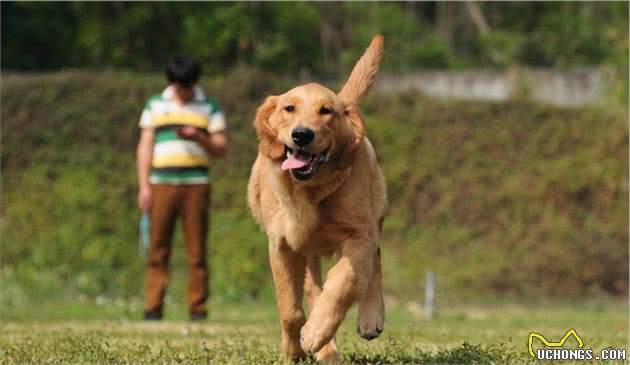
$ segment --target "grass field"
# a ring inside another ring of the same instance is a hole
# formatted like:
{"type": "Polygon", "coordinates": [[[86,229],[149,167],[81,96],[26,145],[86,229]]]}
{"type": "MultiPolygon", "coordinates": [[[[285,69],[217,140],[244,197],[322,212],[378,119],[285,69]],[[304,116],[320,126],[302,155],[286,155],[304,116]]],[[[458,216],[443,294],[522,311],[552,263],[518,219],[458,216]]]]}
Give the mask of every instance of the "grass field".
{"type": "MultiPolygon", "coordinates": [[[[149,323],[137,320],[141,301],[118,301],[89,304],[49,303],[40,307],[28,305],[3,309],[0,330],[0,364],[151,364],[162,363],[183,364],[216,363],[239,364],[273,364],[282,362],[279,352],[280,333],[275,306],[269,301],[236,304],[212,303],[209,321],[202,323],[192,323],[185,320],[185,309],[171,304],[167,317],[175,319],[149,323]]],[[[598,351],[604,348],[628,348],[628,307],[620,301],[603,301],[583,303],[546,302],[527,305],[523,303],[462,305],[441,309],[433,321],[423,321],[421,306],[413,302],[399,302],[389,299],[385,331],[379,339],[367,342],[355,333],[355,311],[350,313],[338,333],[337,339],[344,363],[366,364],[413,363],[523,363],[532,361],[527,352],[528,334],[533,331],[541,333],[551,341],[558,341],[568,329],[575,328],[587,347],[598,351]]]]}
{"type": "MultiPolygon", "coordinates": [[[[382,338],[367,343],[355,334],[355,312],[351,312],[337,336],[344,363],[530,363],[527,347],[528,333],[535,331],[556,342],[572,327],[592,349],[628,347],[628,116],[626,108],[556,108],[522,99],[502,103],[441,100],[407,93],[368,98],[362,106],[368,132],[379,156],[388,187],[390,213],[384,224],[383,268],[388,317],[382,338]],[[422,320],[423,277],[428,270],[435,271],[438,315],[432,322],[422,320]]],[[[137,117],[147,98],[164,86],[161,74],[64,72],[38,75],[13,75],[2,78],[1,199],[0,316],[0,364],[34,364],[279,363],[280,334],[264,234],[258,229],[246,207],[246,182],[257,147],[252,121],[254,111],[266,95],[288,89],[275,76],[241,68],[223,77],[203,80],[209,95],[218,95],[228,118],[232,149],[227,159],[213,166],[212,226],[209,240],[212,300],[210,321],[200,324],[187,322],[184,300],[186,262],[180,236],[176,236],[165,322],[152,323],[139,322],[145,265],[137,251],[139,213],[136,207],[135,147],[138,139],[137,117]]]]}
{"type": "MultiPolygon", "coordinates": [[[[362,107],[368,133],[377,152],[387,182],[390,212],[384,224],[383,255],[384,287],[395,296],[407,299],[423,294],[424,286],[416,280],[428,270],[434,270],[441,290],[472,295],[510,295],[590,298],[607,294],[627,296],[628,283],[628,115],[626,109],[597,107],[581,108],[556,108],[522,99],[502,103],[441,100],[407,92],[400,95],[368,97],[362,107]]],[[[0,260],[5,290],[32,298],[35,291],[46,291],[43,300],[64,295],[127,297],[141,291],[144,268],[137,255],[139,213],[135,203],[137,187],[134,152],[138,139],[137,119],[146,99],[164,86],[162,74],[64,72],[38,75],[11,75],[0,80],[2,129],[0,150],[3,218],[0,224],[3,248],[0,260]]],[[[229,118],[230,156],[212,166],[213,187],[212,224],[210,236],[212,291],[229,299],[259,296],[262,287],[271,285],[266,238],[254,222],[246,206],[246,183],[258,147],[252,122],[255,111],[267,94],[281,93],[288,89],[275,76],[244,69],[220,77],[203,80],[208,95],[217,95],[229,118]]],[[[173,261],[174,266],[185,265],[185,260],[173,261]]]]}

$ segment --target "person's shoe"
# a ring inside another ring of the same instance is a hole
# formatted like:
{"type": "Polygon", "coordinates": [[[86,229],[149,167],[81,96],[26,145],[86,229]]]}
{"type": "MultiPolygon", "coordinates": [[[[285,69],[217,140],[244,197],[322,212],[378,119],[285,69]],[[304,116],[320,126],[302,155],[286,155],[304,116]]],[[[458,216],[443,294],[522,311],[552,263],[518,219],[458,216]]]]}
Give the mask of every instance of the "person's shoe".
{"type": "Polygon", "coordinates": [[[162,315],[161,313],[151,312],[144,312],[143,317],[144,320],[151,321],[155,321],[160,320],[162,319],[162,315]]]}
{"type": "Polygon", "coordinates": [[[193,321],[197,321],[206,320],[208,316],[207,312],[191,312],[190,315],[190,320],[193,321]]]}

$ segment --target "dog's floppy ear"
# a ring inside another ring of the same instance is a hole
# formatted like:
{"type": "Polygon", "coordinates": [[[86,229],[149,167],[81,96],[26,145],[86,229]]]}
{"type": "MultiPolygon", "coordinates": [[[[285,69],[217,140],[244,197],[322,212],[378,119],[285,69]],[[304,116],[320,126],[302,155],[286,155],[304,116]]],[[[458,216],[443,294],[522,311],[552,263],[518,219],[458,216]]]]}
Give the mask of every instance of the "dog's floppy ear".
{"type": "Polygon", "coordinates": [[[259,142],[259,149],[261,153],[273,159],[281,158],[284,154],[284,145],[280,142],[278,140],[276,131],[269,125],[269,120],[276,107],[278,98],[277,96],[269,96],[261,106],[257,110],[254,124],[259,142]]]}
{"type": "Polygon", "coordinates": [[[340,148],[340,154],[338,164],[339,169],[343,169],[351,165],[354,160],[354,156],[357,149],[363,141],[365,134],[365,125],[360,113],[358,105],[353,102],[345,102],[344,115],[345,122],[351,126],[352,133],[348,137],[345,142],[340,148]]]}

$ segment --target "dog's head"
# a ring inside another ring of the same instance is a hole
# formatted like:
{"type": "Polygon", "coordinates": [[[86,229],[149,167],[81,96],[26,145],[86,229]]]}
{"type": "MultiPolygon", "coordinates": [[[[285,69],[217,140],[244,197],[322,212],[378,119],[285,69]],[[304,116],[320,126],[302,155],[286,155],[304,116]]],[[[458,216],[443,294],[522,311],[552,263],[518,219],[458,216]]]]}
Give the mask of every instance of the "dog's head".
{"type": "Polygon", "coordinates": [[[289,171],[295,180],[309,180],[314,178],[322,166],[327,166],[331,169],[342,170],[346,168],[352,163],[354,154],[362,142],[365,134],[365,127],[359,112],[358,104],[362,101],[375,81],[383,51],[383,37],[377,34],[353,69],[348,79],[338,94],[318,84],[312,83],[297,87],[282,95],[269,97],[258,109],[254,123],[260,143],[260,153],[273,160],[281,161],[282,170],[289,171]]]}
{"type": "Polygon", "coordinates": [[[314,178],[322,165],[327,164],[336,169],[344,169],[351,163],[353,154],[364,138],[364,124],[361,118],[357,104],[351,101],[344,101],[332,91],[318,84],[312,83],[297,87],[280,96],[271,96],[258,108],[254,124],[260,141],[260,152],[271,159],[280,161],[282,170],[288,171],[297,180],[308,180],[314,178]]]}

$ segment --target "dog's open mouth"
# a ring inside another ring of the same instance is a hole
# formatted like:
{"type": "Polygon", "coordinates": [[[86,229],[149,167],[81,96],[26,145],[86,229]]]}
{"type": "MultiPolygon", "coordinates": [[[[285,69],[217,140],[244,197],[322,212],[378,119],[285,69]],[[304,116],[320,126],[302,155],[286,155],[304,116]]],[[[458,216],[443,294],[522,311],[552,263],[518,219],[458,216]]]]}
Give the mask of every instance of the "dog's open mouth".
{"type": "Polygon", "coordinates": [[[294,177],[299,180],[308,180],[314,176],[321,164],[327,161],[329,149],[326,149],[322,152],[318,154],[312,154],[302,149],[292,149],[285,145],[285,154],[286,158],[281,165],[282,170],[290,170],[294,177]]]}

